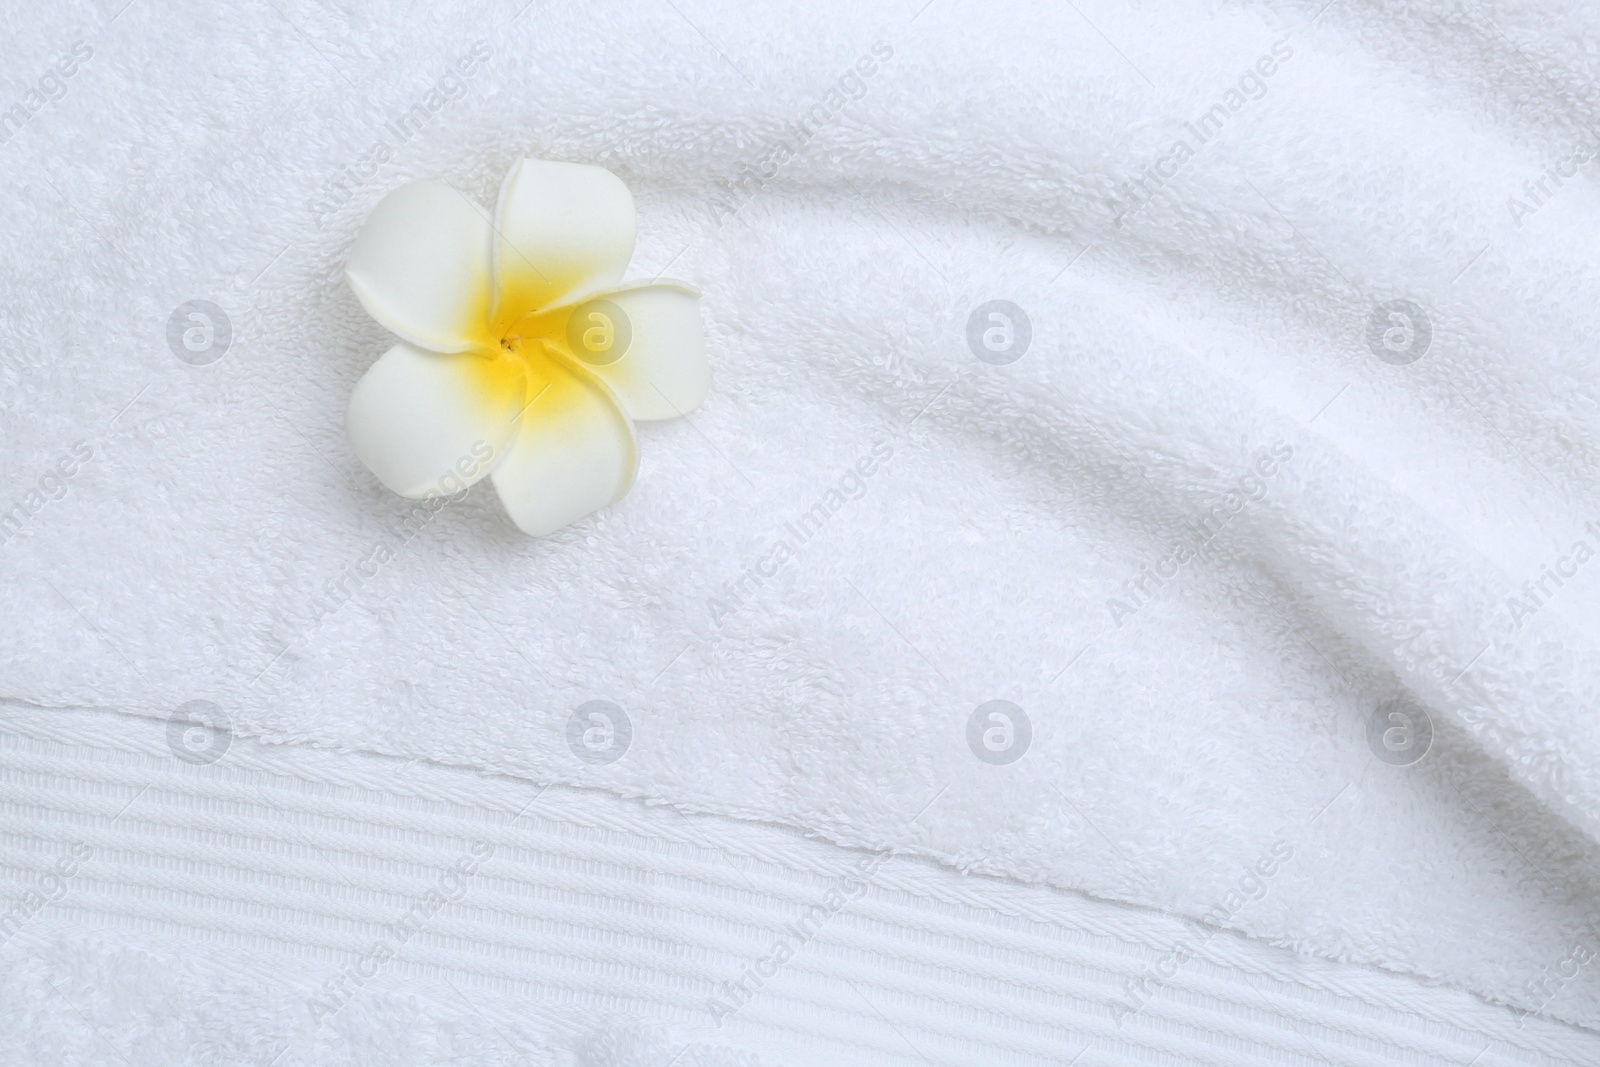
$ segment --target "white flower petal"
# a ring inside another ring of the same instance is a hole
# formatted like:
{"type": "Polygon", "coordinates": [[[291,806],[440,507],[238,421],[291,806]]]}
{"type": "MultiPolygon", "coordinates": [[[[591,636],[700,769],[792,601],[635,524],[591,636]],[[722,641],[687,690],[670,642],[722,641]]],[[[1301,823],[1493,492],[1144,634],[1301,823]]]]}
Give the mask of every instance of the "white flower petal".
{"type": "Polygon", "coordinates": [[[560,355],[552,353],[529,360],[529,400],[508,453],[490,477],[513,521],[526,533],[539,537],[576,521],[622,497],[631,484],[637,465],[637,446],[632,424],[607,386],[591,372],[560,355]]]}
{"type": "Polygon", "coordinates": [[[461,352],[481,345],[487,340],[493,228],[487,212],[445,183],[419,181],[391,192],[374,208],[351,249],[346,272],[350,284],[367,311],[388,329],[414,344],[438,352],[461,352]]]}
{"type": "Polygon", "coordinates": [[[503,335],[521,316],[619,282],[632,255],[635,238],[635,209],[632,195],[622,180],[599,166],[525,159],[512,168],[502,188],[497,211],[494,322],[503,335]]]}
{"type": "Polygon", "coordinates": [[[601,376],[621,399],[628,414],[636,420],[665,419],[681,416],[699,406],[710,388],[710,371],[697,292],[683,285],[667,283],[602,292],[569,309],[563,309],[556,336],[564,339],[570,352],[601,376]]]}
{"type": "Polygon", "coordinates": [[[475,354],[446,354],[433,352],[402,342],[389,349],[362,377],[353,390],[346,413],[347,436],[360,459],[386,487],[407,498],[453,493],[483,478],[503,452],[516,426],[518,412],[525,402],[526,370],[521,360],[507,356],[491,359],[475,354]]]}

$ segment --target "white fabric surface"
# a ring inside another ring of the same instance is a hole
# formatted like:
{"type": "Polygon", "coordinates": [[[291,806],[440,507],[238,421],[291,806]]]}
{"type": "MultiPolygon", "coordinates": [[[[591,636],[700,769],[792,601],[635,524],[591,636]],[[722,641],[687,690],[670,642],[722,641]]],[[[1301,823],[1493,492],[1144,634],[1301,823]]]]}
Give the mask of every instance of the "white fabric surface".
{"type": "Polygon", "coordinates": [[[1507,601],[1596,536],[1594,167],[1518,218],[1507,201],[1597,134],[1593,16],[1547,4],[1005,5],[811,5],[802,10],[675,2],[358,12],[302,6],[8,12],[8,68],[45,74],[81,38],[94,53],[0,150],[9,315],[0,326],[7,492],[30,513],[4,544],[0,694],[31,706],[164,717],[194,698],[215,702],[239,737],[414,758],[796,828],[831,841],[1197,917],[1213,911],[1280,841],[1292,851],[1256,900],[1222,909],[1227,928],[1311,956],[1381,967],[1564,1022],[1600,1028],[1600,966],[1554,981],[1580,948],[1600,950],[1600,747],[1593,628],[1597,570],[1580,565],[1523,620],[1507,601]],[[438,177],[485,201],[521,155],[602,163],[634,189],[642,228],[632,279],[668,272],[702,288],[715,380],[691,419],[640,428],[643,464],[631,495],[593,520],[530,542],[480,493],[413,532],[341,439],[350,385],[388,343],[338,277],[352,234],[387,189],[438,177]],[[1429,709],[1434,749],[1412,767],[1378,762],[1365,739],[1373,711],[1404,694],[1429,709]],[[973,708],[997,697],[1023,706],[1034,728],[1028,754],[1005,768],[975,760],[964,735],[973,708]],[[1109,607],[1239,486],[1256,496],[1136,612],[1109,607]],[[191,298],[224,306],[235,337],[223,360],[194,368],[168,350],[167,318],[191,298]],[[1427,309],[1432,342],[1417,363],[1380,362],[1364,337],[1375,304],[1402,297],[1427,309]],[[572,709],[599,698],[627,709],[633,744],[616,763],[584,765],[566,743],[572,709]],[[972,309],[998,298],[1027,310],[1033,341],[1017,363],[980,363],[964,336],[972,309]],[[1132,216],[1126,187],[1219,101],[1227,122],[1132,216]],[[850,497],[769,577],[773,546],[830,491],[850,497]],[[82,440],[93,454],[38,508],[26,496],[82,440]],[[1236,112],[1225,102],[1275,46],[1291,53],[1236,112]],[[795,126],[821,101],[831,117],[802,147],[795,126]],[[399,559],[369,575],[373,547],[397,541],[399,559]],[[864,479],[849,472],[876,448],[890,457],[864,479]],[[480,40],[491,57],[443,81],[480,40]],[[879,41],[893,54],[845,81],[879,41]],[[834,113],[828,91],[862,89],[834,113]]]}
{"type": "Polygon", "coordinates": [[[1592,1032],[1490,1006],[1467,994],[1358,965],[1327,963],[1133,906],[958,872],[915,858],[849,851],[782,828],[672,812],[595,791],[533,785],[420,762],[233,740],[225,758],[207,766],[172,760],[161,725],[131,716],[0,708],[0,887],[12,898],[40,888],[49,899],[0,945],[0,1061],[207,1063],[561,1064],[588,1067],[764,1067],[826,1063],[900,1067],[981,1064],[1431,1065],[1592,1064],[1598,1042],[1592,1032]],[[1131,985],[1160,972],[1138,1012],[1121,1011],[1131,985]],[[41,875],[69,856],[68,871],[52,881],[41,875]],[[464,856],[472,873],[445,881],[464,856]]]}

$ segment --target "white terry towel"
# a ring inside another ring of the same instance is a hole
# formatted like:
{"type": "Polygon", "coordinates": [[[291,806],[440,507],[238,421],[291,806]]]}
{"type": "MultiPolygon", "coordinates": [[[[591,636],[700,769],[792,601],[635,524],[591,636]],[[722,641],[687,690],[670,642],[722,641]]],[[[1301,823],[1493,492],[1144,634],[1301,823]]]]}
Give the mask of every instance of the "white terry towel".
{"type": "Polygon", "coordinates": [[[1583,16],[1536,3],[1467,9],[1348,4],[1208,5],[825,5],[790,11],[708,2],[351,14],[304,6],[8,15],[9,69],[38,72],[39,101],[0,148],[6,196],[3,434],[9,493],[24,513],[6,539],[0,696],[163,718],[199,699],[240,735],[430,759],[802,828],[822,836],[1171,910],[1305,951],[1434,978],[1525,1011],[1600,1027],[1600,979],[1573,961],[1596,946],[1600,755],[1593,634],[1600,505],[1595,499],[1595,166],[1594,37],[1583,16]],[[702,288],[715,378],[711,398],[688,419],[642,428],[642,471],[623,502],[546,540],[525,540],[482,491],[416,529],[346,448],[341,415],[352,384],[388,343],[339,279],[352,234],[383,193],[409,180],[444,177],[485,200],[521,155],[601,163],[636,191],[642,230],[632,278],[667,272],[702,288]],[[168,322],[191,299],[219,304],[231,327],[226,356],[198,368],[174,357],[168,322]],[[624,710],[627,752],[602,763],[571,742],[574,710],[601,699],[624,710]],[[1029,343],[1014,363],[978,358],[991,300],[1023,310],[1029,343]],[[1026,753],[999,764],[983,738],[992,700],[1026,715],[1026,753]]]}

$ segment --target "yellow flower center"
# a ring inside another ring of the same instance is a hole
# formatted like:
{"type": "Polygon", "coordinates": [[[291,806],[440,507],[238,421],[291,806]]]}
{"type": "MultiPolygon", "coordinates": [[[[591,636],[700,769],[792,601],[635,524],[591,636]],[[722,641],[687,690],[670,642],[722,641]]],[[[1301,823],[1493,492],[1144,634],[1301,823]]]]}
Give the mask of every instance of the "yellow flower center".
{"type": "Polygon", "coordinates": [[[479,343],[472,348],[471,373],[477,389],[497,409],[510,403],[513,411],[551,421],[579,412],[592,398],[586,396],[587,385],[567,365],[571,357],[564,331],[572,308],[559,308],[538,313],[518,311],[514,302],[502,297],[500,311],[491,322],[487,314],[487,288],[485,284],[484,314],[480,320],[486,324],[479,343]]]}

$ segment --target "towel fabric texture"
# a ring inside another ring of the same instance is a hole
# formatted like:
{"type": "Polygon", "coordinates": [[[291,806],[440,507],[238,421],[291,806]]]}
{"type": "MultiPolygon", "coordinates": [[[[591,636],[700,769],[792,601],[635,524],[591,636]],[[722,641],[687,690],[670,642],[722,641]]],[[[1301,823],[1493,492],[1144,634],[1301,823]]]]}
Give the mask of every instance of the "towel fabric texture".
{"type": "Polygon", "coordinates": [[[1589,1065],[1595,1056],[1592,1031],[1490,1005],[1467,993],[1374,968],[1318,960],[1162,913],[1010,880],[967,875],[918,857],[844,849],[784,828],[649,807],[605,793],[486,776],[425,762],[232,739],[226,757],[207,764],[172,758],[162,724],[130,716],[12,707],[0,709],[0,793],[5,801],[0,877],[26,907],[0,950],[0,1062],[198,1064],[555,1064],[564,1067],[766,1067],[834,1062],[875,1067],[1063,1064],[1346,1065],[1589,1065]]]}
{"type": "MultiPolygon", "coordinates": [[[[0,14],[17,106],[0,114],[3,455],[0,693],[14,713],[157,722],[174,758],[220,766],[261,745],[454,768],[787,832],[1004,886],[1164,912],[1189,931],[1467,994],[1518,1019],[1600,1031],[1600,727],[1597,289],[1600,26],[1589,11],[1553,3],[825,3],[793,8],[701,0],[347,9],[287,2],[235,10],[135,3],[0,14]],[[484,204],[522,156],[596,163],[622,176],[639,202],[640,239],[629,279],[679,278],[701,289],[714,384],[696,413],[640,429],[642,464],[630,495],[592,518],[537,541],[520,534],[485,490],[423,515],[376,484],[344,442],[342,412],[354,382],[389,343],[340,278],[350,241],[377,200],[408,180],[443,179],[484,204]]],[[[1141,1016],[1169,985],[1158,977],[1096,1001],[1107,1019],[1141,1016]]],[[[119,950],[61,943],[54,958],[92,972],[119,950]]],[[[7,825],[45,816],[19,795],[7,825]]],[[[221,996],[225,970],[185,977],[221,996]]]]}

